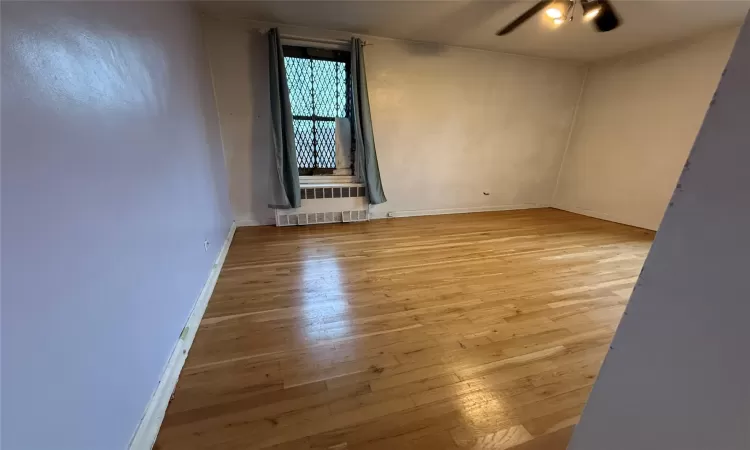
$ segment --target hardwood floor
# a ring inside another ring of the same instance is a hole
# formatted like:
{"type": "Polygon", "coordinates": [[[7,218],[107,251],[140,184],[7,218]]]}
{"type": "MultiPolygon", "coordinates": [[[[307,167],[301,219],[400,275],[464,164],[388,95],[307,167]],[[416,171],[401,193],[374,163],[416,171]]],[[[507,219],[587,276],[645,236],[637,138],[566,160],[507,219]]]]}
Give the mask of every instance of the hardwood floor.
{"type": "Polygon", "coordinates": [[[360,223],[287,228],[263,227],[238,229],[154,447],[161,450],[182,449],[466,449],[563,450],[585,403],[652,240],[654,233],[552,209],[408,218],[360,223]]]}

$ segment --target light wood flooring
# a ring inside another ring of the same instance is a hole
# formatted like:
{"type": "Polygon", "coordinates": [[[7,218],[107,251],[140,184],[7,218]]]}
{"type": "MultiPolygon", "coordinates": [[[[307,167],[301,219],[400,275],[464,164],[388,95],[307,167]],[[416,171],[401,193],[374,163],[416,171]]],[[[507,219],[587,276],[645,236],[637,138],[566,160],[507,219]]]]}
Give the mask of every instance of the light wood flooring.
{"type": "Polygon", "coordinates": [[[215,449],[480,449],[564,450],[585,403],[652,240],[654,233],[552,209],[378,220],[368,223],[283,228],[263,227],[238,229],[154,447],[160,450],[215,449]]]}

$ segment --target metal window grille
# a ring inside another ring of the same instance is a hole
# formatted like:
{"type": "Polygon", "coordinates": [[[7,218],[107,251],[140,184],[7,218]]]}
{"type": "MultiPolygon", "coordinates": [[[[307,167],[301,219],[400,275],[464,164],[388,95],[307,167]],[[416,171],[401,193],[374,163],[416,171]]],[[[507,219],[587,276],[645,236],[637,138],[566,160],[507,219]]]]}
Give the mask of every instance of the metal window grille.
{"type": "Polygon", "coordinates": [[[336,167],[335,118],[349,118],[350,105],[349,72],[349,52],[344,52],[302,47],[284,46],[284,58],[292,112],[297,158],[300,174],[305,175],[332,173],[336,167]]]}

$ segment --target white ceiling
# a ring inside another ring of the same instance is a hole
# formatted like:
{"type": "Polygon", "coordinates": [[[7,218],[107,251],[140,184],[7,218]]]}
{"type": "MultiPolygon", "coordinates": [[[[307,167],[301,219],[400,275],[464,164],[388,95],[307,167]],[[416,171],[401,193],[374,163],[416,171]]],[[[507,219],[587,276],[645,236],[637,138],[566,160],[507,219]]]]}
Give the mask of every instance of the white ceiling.
{"type": "Polygon", "coordinates": [[[677,40],[712,30],[741,24],[750,6],[749,0],[612,0],[623,21],[622,26],[608,33],[596,33],[590,24],[581,22],[579,9],[576,20],[555,29],[541,14],[506,36],[498,37],[494,33],[532,5],[534,1],[478,0],[404,0],[400,1],[372,0],[327,1],[313,0],[233,1],[208,0],[201,3],[202,9],[215,16],[236,19],[246,19],[368,35],[452,45],[536,56],[586,61],[614,56],[641,48],[677,40]]]}

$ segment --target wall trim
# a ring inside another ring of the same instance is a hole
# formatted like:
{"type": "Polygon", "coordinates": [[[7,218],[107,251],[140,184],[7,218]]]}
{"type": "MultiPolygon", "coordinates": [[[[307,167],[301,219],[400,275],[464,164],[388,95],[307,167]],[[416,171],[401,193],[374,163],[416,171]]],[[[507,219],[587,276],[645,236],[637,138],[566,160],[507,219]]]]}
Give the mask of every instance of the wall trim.
{"type": "Polygon", "coordinates": [[[422,216],[458,214],[484,212],[499,211],[517,210],[541,208],[546,208],[550,205],[542,204],[536,204],[528,203],[526,204],[511,205],[489,206],[442,209],[420,210],[390,211],[371,211],[371,219],[379,219],[422,216]]]}
{"type": "Polygon", "coordinates": [[[237,227],[245,227],[260,226],[264,226],[275,225],[275,218],[270,218],[262,221],[251,219],[240,219],[235,221],[237,227]]]}
{"type": "Polygon", "coordinates": [[[181,371],[214,288],[220,272],[222,268],[236,229],[236,224],[233,222],[222,247],[214,263],[208,278],[195,304],[168,360],[158,385],[146,407],[144,414],[130,442],[129,450],[148,450],[152,448],[155,442],[171,396],[175,388],[181,371]]]}
{"type": "Polygon", "coordinates": [[[658,226],[655,228],[652,226],[628,220],[621,219],[612,215],[583,208],[564,205],[552,205],[551,208],[567,211],[573,213],[595,218],[607,221],[644,229],[657,232],[658,226]]]}

